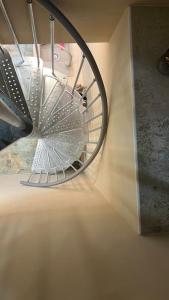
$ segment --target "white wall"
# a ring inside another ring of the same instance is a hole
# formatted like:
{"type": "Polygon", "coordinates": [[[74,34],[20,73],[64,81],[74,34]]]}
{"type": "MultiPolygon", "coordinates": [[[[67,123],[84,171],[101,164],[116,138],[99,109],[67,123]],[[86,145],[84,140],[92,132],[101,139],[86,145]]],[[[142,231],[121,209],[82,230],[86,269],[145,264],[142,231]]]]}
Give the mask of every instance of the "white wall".
{"type": "Polygon", "coordinates": [[[109,43],[89,45],[99,66],[106,87],[109,104],[109,123],[107,135],[101,162],[99,169],[100,170],[97,182],[97,186],[103,193],[106,198],[113,206],[127,221],[138,233],[139,227],[139,221],[137,209],[137,191],[136,168],[135,131],[134,106],[134,97],[133,90],[131,56],[130,33],[130,12],[128,8],[123,15],[109,43]]]}

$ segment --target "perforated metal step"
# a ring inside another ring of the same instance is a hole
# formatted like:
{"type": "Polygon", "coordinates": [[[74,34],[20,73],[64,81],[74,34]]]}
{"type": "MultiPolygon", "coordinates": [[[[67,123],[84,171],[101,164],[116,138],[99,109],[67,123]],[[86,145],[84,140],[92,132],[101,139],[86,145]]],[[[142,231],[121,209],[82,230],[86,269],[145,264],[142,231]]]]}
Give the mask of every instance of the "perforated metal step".
{"type": "Polygon", "coordinates": [[[15,32],[2,0],[0,0],[0,5],[7,24],[11,32],[16,46],[22,62],[14,68],[10,57],[6,50],[0,52],[0,86],[1,93],[10,96],[11,100],[24,116],[33,120],[34,136],[39,139],[35,153],[32,168],[32,172],[28,180],[21,183],[26,185],[44,187],[59,184],[70,180],[79,174],[87,168],[100,150],[107,128],[107,100],[104,85],[99,71],[95,61],[87,45],[74,27],[69,21],[53,3],[48,0],[36,0],[47,10],[47,14],[49,18],[49,29],[51,49],[51,65],[48,71],[44,70],[40,55],[38,40],[36,33],[36,19],[39,15],[34,15],[33,10],[33,4],[31,0],[27,0],[29,14],[35,53],[36,57],[32,58],[23,57],[15,32]],[[55,20],[60,22],[75,40],[81,49],[82,55],[81,61],[76,75],[71,84],[56,75],[57,71],[55,67],[54,51],[55,47],[55,20]],[[77,91],[77,87],[84,64],[90,68],[90,79],[82,91],[77,91]]]}
{"type": "Polygon", "coordinates": [[[0,65],[1,81],[3,77],[2,88],[5,94],[7,91],[7,95],[11,100],[14,104],[18,111],[22,113],[24,117],[26,117],[30,119],[30,115],[25,99],[22,89],[15,70],[12,60],[8,52],[5,48],[0,47],[0,65]],[[3,82],[4,84],[5,82],[5,88],[4,86],[3,82]]]}
{"type": "Polygon", "coordinates": [[[40,108],[43,89],[43,63],[41,59],[38,67],[37,63],[37,59],[34,57],[26,57],[24,62],[22,65],[16,66],[16,71],[23,91],[29,111],[32,119],[34,128],[37,128],[39,123],[39,114],[40,108]]]}

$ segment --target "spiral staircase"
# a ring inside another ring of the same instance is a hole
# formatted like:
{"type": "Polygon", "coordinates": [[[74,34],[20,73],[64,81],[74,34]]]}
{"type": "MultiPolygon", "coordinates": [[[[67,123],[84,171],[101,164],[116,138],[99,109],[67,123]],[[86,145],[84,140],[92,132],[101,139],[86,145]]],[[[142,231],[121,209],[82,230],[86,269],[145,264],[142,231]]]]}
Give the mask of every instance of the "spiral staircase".
{"type": "Polygon", "coordinates": [[[0,0],[0,5],[7,27],[11,34],[18,53],[17,57],[9,53],[5,47],[1,44],[0,53],[0,86],[1,100],[8,109],[8,118],[9,122],[3,123],[7,126],[17,127],[17,137],[12,140],[12,142],[21,137],[25,136],[29,139],[31,136],[37,138],[37,144],[31,168],[31,172],[26,181],[20,183],[30,186],[46,187],[63,183],[74,178],[87,168],[96,156],[101,148],[106,133],[108,116],[107,115],[107,100],[104,85],[96,63],[87,45],[74,27],[56,6],[52,2],[45,0],[37,0],[36,2],[47,10],[49,19],[49,27],[51,60],[51,64],[50,68],[45,66],[40,56],[37,35],[36,19],[38,16],[34,14],[33,4],[31,0],[26,1],[29,16],[33,42],[36,56],[32,57],[24,56],[19,43],[4,1],[0,0]],[[59,21],[79,46],[81,50],[81,61],[73,84],[69,84],[67,78],[58,75],[55,65],[54,55],[55,43],[55,22],[59,21]],[[90,67],[93,75],[91,82],[81,94],[76,89],[84,65],[86,60],[90,67]],[[10,121],[12,112],[18,121],[18,126],[10,121]],[[89,97],[91,88],[94,88],[95,94],[93,98],[89,97]]]}

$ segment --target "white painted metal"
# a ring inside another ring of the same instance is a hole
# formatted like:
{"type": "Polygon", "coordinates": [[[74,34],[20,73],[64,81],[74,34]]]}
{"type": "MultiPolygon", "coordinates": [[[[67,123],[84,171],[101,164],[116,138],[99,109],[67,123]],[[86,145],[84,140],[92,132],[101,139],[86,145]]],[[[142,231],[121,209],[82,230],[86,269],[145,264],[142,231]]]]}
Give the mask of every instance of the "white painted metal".
{"type": "Polygon", "coordinates": [[[27,107],[22,89],[19,81],[12,61],[8,51],[4,48],[0,47],[0,64],[1,84],[2,84],[1,89],[2,93],[7,97],[8,97],[15,107],[24,117],[28,117],[29,119],[29,112],[27,107]]]}
{"type": "Polygon", "coordinates": [[[55,76],[55,72],[54,57],[54,40],[55,42],[54,34],[54,30],[55,20],[51,14],[50,19],[50,27],[51,43],[51,61],[52,75],[55,76]]]}
{"type": "Polygon", "coordinates": [[[33,38],[36,54],[38,67],[40,66],[40,62],[39,53],[38,44],[36,30],[34,15],[33,11],[32,2],[31,0],[28,0],[28,5],[29,9],[30,19],[32,31],[33,38]]]}
{"type": "Polygon", "coordinates": [[[37,65],[37,59],[34,57],[27,57],[22,65],[17,65],[15,68],[26,100],[28,107],[30,113],[32,118],[34,132],[36,132],[38,127],[39,121],[39,113],[40,107],[43,88],[42,79],[43,81],[43,63],[41,59],[39,62],[39,68],[37,65]]]}
{"type": "MultiPolygon", "coordinates": [[[[54,25],[55,19],[50,15],[51,52],[51,69],[44,68],[39,52],[33,11],[32,0],[27,0],[29,9],[33,37],[36,53],[36,57],[26,57],[22,65],[16,65],[15,68],[33,123],[33,134],[38,140],[31,170],[33,170],[27,182],[21,183],[32,186],[42,186],[44,187],[65,182],[80,174],[90,163],[97,153],[103,140],[103,119],[104,115],[102,97],[105,91],[100,92],[94,84],[102,79],[96,80],[95,77],[86,89],[80,95],[76,90],[77,85],[86,57],[83,53],[80,64],[73,86],[67,85],[67,80],[55,75],[57,74],[54,63],[55,46],[54,41],[54,25]],[[89,91],[93,93],[93,85],[97,96],[93,95],[93,100],[89,100],[89,91]],[[87,106],[84,107],[84,99],[86,96],[86,100],[87,106]]],[[[15,43],[20,51],[18,42],[9,18],[4,7],[2,0],[0,0],[0,5],[13,36],[15,43]]],[[[3,83],[0,76],[0,91],[4,91],[3,83]]]]}
{"type": "Polygon", "coordinates": [[[32,171],[37,173],[42,172],[48,172],[50,173],[62,171],[67,169],[80,157],[85,145],[85,135],[82,130],[78,130],[74,135],[66,133],[59,133],[55,135],[45,138],[39,139],[32,167],[32,171]]]}
{"type": "Polygon", "coordinates": [[[13,37],[14,42],[17,48],[21,58],[21,63],[25,62],[24,61],[23,55],[21,49],[19,45],[18,39],[17,38],[12,24],[9,17],[8,16],[6,9],[4,5],[3,0],[0,0],[0,6],[5,19],[9,29],[13,37]]]}
{"type": "Polygon", "coordinates": [[[82,57],[79,68],[75,81],[74,85],[72,89],[72,95],[74,93],[77,83],[79,79],[80,74],[85,60],[85,56],[83,54],[82,57]]]}

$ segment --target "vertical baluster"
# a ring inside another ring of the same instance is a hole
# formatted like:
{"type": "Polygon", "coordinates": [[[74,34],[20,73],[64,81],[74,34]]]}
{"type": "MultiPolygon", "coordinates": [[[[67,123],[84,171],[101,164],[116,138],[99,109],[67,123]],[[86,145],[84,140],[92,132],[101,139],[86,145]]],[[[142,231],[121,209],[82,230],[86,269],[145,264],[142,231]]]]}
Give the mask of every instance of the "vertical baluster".
{"type": "Polygon", "coordinates": [[[49,172],[46,172],[46,183],[48,183],[49,179],[49,172]]]}
{"type": "Polygon", "coordinates": [[[27,181],[29,183],[30,183],[32,178],[35,174],[34,172],[32,173],[31,173],[27,181]]]}
{"type": "Polygon", "coordinates": [[[64,168],[62,168],[63,178],[66,179],[66,174],[64,168]]]}
{"type": "Polygon", "coordinates": [[[50,19],[50,30],[51,46],[51,63],[52,71],[52,75],[55,76],[55,71],[54,67],[55,69],[54,62],[54,45],[55,41],[54,43],[55,39],[54,36],[54,32],[55,18],[51,15],[49,19],[50,19]]]}
{"type": "Polygon", "coordinates": [[[84,62],[85,58],[85,57],[83,54],[81,61],[77,75],[75,81],[72,91],[72,96],[73,94],[75,89],[80,75],[84,62]]]}
{"type": "Polygon", "coordinates": [[[85,112],[89,110],[89,108],[93,106],[100,97],[100,94],[98,94],[88,105],[83,112],[85,112]]]}
{"type": "Polygon", "coordinates": [[[39,183],[41,183],[42,175],[42,171],[41,169],[39,176],[38,184],[39,183]]]}
{"type": "Polygon", "coordinates": [[[85,96],[86,98],[87,94],[92,87],[96,81],[95,77],[82,95],[81,97],[81,101],[85,96]]]}
{"type": "Polygon", "coordinates": [[[36,29],[34,17],[32,2],[32,0],[27,0],[28,5],[29,9],[30,18],[32,31],[33,39],[34,44],[36,53],[38,67],[39,69],[40,61],[39,54],[38,45],[37,38],[36,29]]]}
{"type": "Polygon", "coordinates": [[[2,0],[0,0],[0,6],[5,19],[10,31],[11,31],[11,33],[13,37],[14,42],[18,50],[19,54],[21,58],[21,63],[24,63],[24,60],[22,52],[17,38],[13,27],[11,22],[8,16],[6,9],[2,0]]]}

